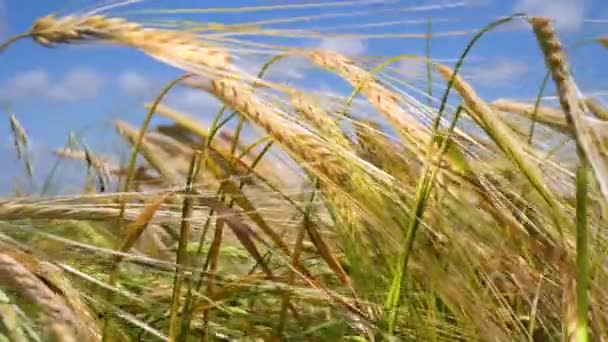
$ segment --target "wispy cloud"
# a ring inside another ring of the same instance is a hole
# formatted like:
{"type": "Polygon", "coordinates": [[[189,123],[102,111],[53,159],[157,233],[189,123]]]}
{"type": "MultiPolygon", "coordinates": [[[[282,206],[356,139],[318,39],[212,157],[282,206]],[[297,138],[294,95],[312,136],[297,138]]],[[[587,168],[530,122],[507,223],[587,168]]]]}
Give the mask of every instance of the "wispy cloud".
{"type": "Polygon", "coordinates": [[[465,0],[464,3],[469,6],[488,6],[493,4],[495,2],[492,0],[465,0]]]}
{"type": "Polygon", "coordinates": [[[69,71],[56,83],[51,84],[48,94],[49,98],[58,102],[72,102],[95,98],[99,95],[103,84],[103,79],[100,73],[92,69],[84,68],[74,68],[69,71]]]}
{"type": "MultiPolygon", "coordinates": [[[[264,76],[265,79],[276,81],[291,81],[304,79],[306,76],[306,71],[313,67],[310,61],[303,57],[291,56],[278,61],[268,68],[264,76]]],[[[332,50],[350,56],[359,56],[365,54],[367,47],[363,40],[347,38],[324,38],[315,46],[310,47],[315,48],[332,50]]],[[[250,75],[257,75],[270,58],[270,56],[252,55],[247,55],[240,58],[239,66],[250,75]]]]}
{"type": "MultiPolygon", "coordinates": [[[[304,58],[295,56],[291,56],[282,60],[278,60],[267,69],[263,78],[266,79],[276,81],[283,81],[301,79],[305,77],[305,70],[310,67],[310,63],[304,58]]],[[[253,55],[246,55],[241,57],[237,63],[240,68],[250,75],[257,75],[265,64],[270,60],[271,56],[253,55]]]]}
{"type": "Polygon", "coordinates": [[[403,75],[407,77],[418,79],[425,75],[426,75],[426,68],[427,70],[426,64],[424,61],[416,59],[404,59],[399,62],[397,67],[399,74],[403,75]]]}
{"type": "Polygon", "coordinates": [[[2,0],[0,0],[0,38],[1,40],[5,40],[7,36],[8,24],[7,6],[6,1],[2,0]]]}
{"type": "Polygon", "coordinates": [[[364,54],[366,51],[366,45],[364,41],[360,39],[352,38],[325,38],[319,43],[319,48],[324,49],[332,50],[346,55],[353,56],[358,56],[364,54]]]}
{"type": "Polygon", "coordinates": [[[495,86],[501,83],[515,80],[525,75],[528,71],[528,65],[522,61],[512,59],[502,58],[488,64],[480,65],[472,70],[468,73],[474,82],[484,86],[495,86]]]}
{"type": "Polygon", "coordinates": [[[587,2],[586,0],[518,0],[514,7],[514,11],[527,13],[527,15],[544,16],[548,17],[554,20],[557,29],[565,31],[576,31],[580,29],[583,23],[587,2]]]}
{"type": "Polygon", "coordinates": [[[50,102],[61,103],[74,102],[91,99],[97,97],[102,89],[104,81],[100,73],[92,69],[80,67],[75,67],[66,72],[63,76],[56,79],[51,78],[46,70],[39,68],[19,73],[14,76],[0,88],[0,99],[3,101],[17,101],[23,99],[30,99],[34,97],[50,102]]]}
{"type": "Polygon", "coordinates": [[[210,127],[213,120],[222,106],[222,103],[212,95],[205,91],[200,89],[182,87],[178,87],[168,94],[166,100],[162,102],[169,107],[185,114],[196,120],[197,122],[206,127],[210,127]]]}
{"type": "Polygon", "coordinates": [[[153,91],[153,87],[151,85],[151,81],[143,75],[137,72],[133,71],[124,71],[118,78],[118,84],[120,89],[127,95],[134,97],[141,97],[150,95],[153,91]]]}
{"type": "Polygon", "coordinates": [[[176,99],[180,105],[188,108],[197,109],[205,109],[218,108],[222,105],[217,99],[208,93],[202,90],[198,89],[185,89],[179,93],[176,99]]]}

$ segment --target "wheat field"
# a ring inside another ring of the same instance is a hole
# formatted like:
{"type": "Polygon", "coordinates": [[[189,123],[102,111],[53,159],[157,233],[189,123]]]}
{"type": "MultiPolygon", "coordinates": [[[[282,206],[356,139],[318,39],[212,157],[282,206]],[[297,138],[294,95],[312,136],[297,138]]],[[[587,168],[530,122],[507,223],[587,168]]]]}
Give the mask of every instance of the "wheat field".
{"type": "MultiPolygon", "coordinates": [[[[380,57],[351,55],[330,49],[261,42],[252,37],[324,37],[325,30],[275,29],[274,23],[311,20],[295,14],[302,7],[313,11],[361,2],[276,2],[248,7],[197,9],[201,13],[294,10],[294,15],[260,21],[228,24],[153,18],[160,13],[178,17],[178,10],[154,8],[131,18],[127,11],[140,1],[124,1],[67,14],[50,14],[34,21],[28,30],[4,42],[0,58],[6,60],[14,43],[39,45],[39,49],[102,44],[136,51],[177,71],[174,79],[158,86],[159,92],[137,105],[145,112],[136,125],[120,118],[112,122],[113,135],[127,153],[120,158],[102,153],[72,134],[67,145],[53,149],[57,163],[76,163],[86,174],[86,184],[69,184],[78,190],[63,194],[49,194],[56,168],[46,177],[36,191],[16,191],[0,200],[0,341],[433,341],[604,341],[608,336],[608,276],[606,226],[608,183],[607,107],[578,88],[569,53],[575,46],[564,44],[551,18],[520,13],[489,20],[477,30],[431,31],[432,18],[420,13],[427,34],[385,32],[399,39],[416,39],[426,44],[427,52],[380,57]],[[461,71],[478,43],[515,26],[530,33],[546,80],[520,80],[536,89],[524,100],[506,96],[490,101],[461,71]],[[290,62],[332,77],[346,87],[346,93],[314,92],[293,82],[265,77],[277,64],[290,62]],[[221,103],[207,122],[166,102],[168,94],[182,88],[208,95],[221,103]],[[458,47],[450,61],[436,59],[431,52],[437,37],[466,36],[466,44],[458,47]],[[423,70],[411,84],[395,65],[404,61],[418,64],[423,70]],[[262,60],[258,71],[243,67],[242,60],[251,54],[262,60]],[[546,96],[554,96],[558,101],[544,103],[546,96]]],[[[17,111],[6,115],[16,157],[25,177],[34,178],[28,132],[17,111]]],[[[579,38],[578,46],[591,45],[607,48],[607,36],[579,38]]],[[[334,13],[348,16],[346,7],[334,13]]]]}

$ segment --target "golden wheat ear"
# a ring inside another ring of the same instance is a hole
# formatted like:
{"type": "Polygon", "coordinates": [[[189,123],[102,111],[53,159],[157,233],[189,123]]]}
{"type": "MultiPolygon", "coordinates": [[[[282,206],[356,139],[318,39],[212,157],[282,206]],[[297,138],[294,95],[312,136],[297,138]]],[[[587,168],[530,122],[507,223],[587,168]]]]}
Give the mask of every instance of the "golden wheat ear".
{"type": "Polygon", "coordinates": [[[589,161],[591,165],[602,194],[604,198],[608,200],[608,160],[596,141],[603,139],[597,135],[594,125],[590,124],[585,114],[586,105],[579,95],[577,86],[571,76],[565,53],[561,43],[553,25],[548,18],[532,17],[529,21],[534,31],[538,43],[544,55],[546,65],[552,75],[557,91],[560,104],[565,114],[570,130],[574,136],[578,147],[589,161]]]}
{"type": "Polygon", "coordinates": [[[73,312],[65,302],[63,298],[56,294],[22,264],[7,254],[0,254],[0,283],[13,289],[22,297],[35,304],[45,312],[49,324],[60,326],[65,329],[65,333],[71,335],[76,332],[78,325],[78,321],[73,312]]]}
{"type": "Polygon", "coordinates": [[[186,70],[203,71],[227,70],[231,64],[231,56],[225,49],[202,42],[197,35],[183,31],[146,28],[122,18],[112,18],[100,15],[88,16],[67,16],[58,18],[53,15],[49,15],[35,21],[29,32],[31,36],[37,43],[48,47],[58,44],[73,43],[81,41],[94,40],[105,41],[113,44],[126,46],[140,50],[154,58],[166,63],[186,70]]]}
{"type": "Polygon", "coordinates": [[[318,104],[313,97],[301,92],[294,90],[288,94],[290,102],[295,111],[300,114],[309,122],[321,133],[333,142],[334,142],[347,149],[351,149],[351,143],[334,120],[325,109],[318,104]]]}
{"type": "Polygon", "coordinates": [[[565,133],[571,133],[563,113],[560,109],[546,106],[538,106],[538,108],[532,103],[524,103],[515,101],[508,99],[497,99],[491,104],[491,108],[499,111],[512,113],[523,117],[533,119],[538,122],[553,128],[558,131],[565,133]]]}
{"type": "Polygon", "coordinates": [[[312,63],[324,69],[331,71],[343,78],[362,93],[372,105],[396,130],[406,146],[416,153],[424,156],[426,143],[430,137],[429,131],[410,113],[403,109],[399,102],[399,95],[376,80],[373,75],[356,65],[354,61],[334,51],[319,50],[310,52],[302,50],[301,54],[310,59],[312,63]]]}

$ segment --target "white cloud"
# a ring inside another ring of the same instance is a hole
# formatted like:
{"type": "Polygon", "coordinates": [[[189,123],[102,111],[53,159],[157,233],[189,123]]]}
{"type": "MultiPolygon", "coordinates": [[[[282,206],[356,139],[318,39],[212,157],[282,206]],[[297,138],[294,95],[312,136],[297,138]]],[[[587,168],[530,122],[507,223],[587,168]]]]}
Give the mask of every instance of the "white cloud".
{"type": "Polygon", "coordinates": [[[103,85],[103,78],[97,71],[86,68],[77,67],[70,70],[60,78],[56,79],[52,79],[46,70],[38,68],[16,74],[16,75],[0,88],[0,100],[7,101],[13,101],[26,98],[36,97],[47,101],[60,103],[73,102],[95,98],[99,95],[103,85]]]}
{"type": "Polygon", "coordinates": [[[502,58],[497,60],[491,64],[482,65],[472,70],[469,74],[474,81],[481,85],[492,86],[504,82],[512,81],[524,75],[528,72],[528,68],[527,64],[518,60],[506,59],[502,58]]]}
{"type": "Polygon", "coordinates": [[[213,96],[203,90],[194,88],[188,88],[184,86],[176,88],[168,94],[163,104],[173,109],[185,114],[194,119],[202,125],[208,128],[222,106],[222,103],[213,96]]]}
{"type": "Polygon", "coordinates": [[[147,78],[139,73],[132,71],[126,71],[121,74],[118,79],[118,84],[121,90],[130,96],[136,97],[140,97],[148,95],[153,92],[150,82],[147,78]]]}
{"type": "Polygon", "coordinates": [[[221,104],[217,99],[205,91],[198,89],[186,89],[180,94],[179,99],[182,105],[189,107],[196,108],[204,108],[217,107],[221,104]]]}
{"type": "Polygon", "coordinates": [[[350,56],[356,56],[361,55],[366,52],[366,47],[365,43],[361,39],[343,38],[324,38],[320,43],[319,48],[324,49],[331,50],[350,56]]]}
{"type": "Polygon", "coordinates": [[[463,2],[467,5],[472,6],[488,6],[492,4],[494,2],[491,0],[466,0],[463,2]]]}
{"type": "Polygon", "coordinates": [[[565,31],[576,31],[580,29],[584,19],[586,0],[518,0],[514,7],[514,12],[523,12],[527,15],[542,16],[548,17],[555,21],[556,28],[565,31]]]}
{"type": "Polygon", "coordinates": [[[5,99],[17,98],[41,95],[44,89],[50,85],[50,77],[46,71],[38,68],[15,75],[2,90],[1,98],[5,99]]]}
{"type": "Polygon", "coordinates": [[[86,68],[75,68],[68,71],[63,78],[57,83],[51,84],[47,96],[52,100],[59,102],[72,102],[89,99],[97,97],[101,90],[103,82],[102,76],[97,71],[86,68]]]}
{"type": "Polygon", "coordinates": [[[2,0],[0,0],[0,39],[4,40],[7,38],[8,24],[7,6],[6,1],[2,0]]]}
{"type": "Polygon", "coordinates": [[[7,6],[6,2],[4,0],[0,0],[0,39],[5,40],[8,27],[8,23],[7,6]]]}
{"type": "Polygon", "coordinates": [[[420,78],[426,74],[427,67],[425,62],[421,60],[407,58],[409,59],[404,59],[399,62],[397,67],[399,74],[411,78],[420,78]]]}

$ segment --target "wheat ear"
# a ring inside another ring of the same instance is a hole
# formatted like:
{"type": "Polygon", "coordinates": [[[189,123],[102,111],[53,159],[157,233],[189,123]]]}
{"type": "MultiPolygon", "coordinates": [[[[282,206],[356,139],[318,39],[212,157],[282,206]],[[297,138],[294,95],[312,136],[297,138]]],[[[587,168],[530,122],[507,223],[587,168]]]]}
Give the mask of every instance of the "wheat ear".
{"type": "Polygon", "coordinates": [[[313,125],[322,135],[327,137],[341,146],[345,148],[351,149],[351,144],[338,125],[323,108],[318,105],[311,96],[310,96],[298,91],[294,90],[289,93],[290,102],[294,109],[313,125]]]}
{"type": "Polygon", "coordinates": [[[200,41],[196,35],[181,31],[164,30],[151,28],[146,28],[122,18],[113,18],[100,15],[90,16],[67,16],[59,18],[51,15],[36,20],[30,30],[30,34],[35,41],[45,46],[51,46],[55,44],[76,42],[86,40],[101,40],[138,49],[158,60],[187,70],[194,68],[200,70],[204,68],[215,70],[228,68],[231,58],[227,51],[219,47],[206,44],[200,41]]]}
{"type": "Polygon", "coordinates": [[[33,303],[36,303],[46,314],[52,323],[71,329],[76,329],[78,324],[73,312],[61,297],[52,291],[39,279],[24,266],[13,258],[6,254],[0,254],[0,283],[13,289],[24,298],[33,303]]]}
{"type": "Polygon", "coordinates": [[[415,159],[405,150],[396,143],[383,134],[378,124],[370,120],[361,120],[355,123],[355,131],[359,146],[359,152],[364,158],[392,175],[405,184],[411,185],[411,182],[415,180],[415,172],[421,167],[415,163],[415,159]],[[399,151],[396,153],[385,153],[385,151],[399,151]]]}
{"type": "MultiPolygon", "coordinates": [[[[175,172],[175,170],[167,165],[166,161],[169,159],[167,154],[156,146],[151,144],[147,138],[144,138],[139,150],[140,152],[148,162],[153,167],[159,172],[166,184],[174,186],[178,185],[181,179],[180,175],[175,172]]],[[[126,123],[121,121],[117,121],[114,123],[116,131],[126,139],[129,143],[134,144],[137,142],[138,131],[126,123]]]]}
{"type": "Polygon", "coordinates": [[[545,62],[552,75],[554,81],[556,85],[559,100],[562,108],[566,115],[567,121],[575,137],[579,151],[587,158],[591,165],[594,172],[604,198],[608,200],[608,163],[603,153],[593,141],[594,135],[593,127],[586,122],[585,113],[585,103],[579,98],[576,85],[570,76],[569,69],[563,47],[555,31],[554,27],[549,19],[538,17],[533,17],[529,19],[540,47],[545,57],[545,62]]]}
{"type": "MultiPolygon", "coordinates": [[[[82,206],[71,203],[65,204],[24,203],[17,201],[0,203],[0,220],[6,221],[25,220],[67,220],[98,221],[115,220],[119,214],[119,209],[114,206],[104,206],[99,203],[93,207],[88,205],[82,206]]],[[[163,210],[162,215],[158,215],[151,221],[160,224],[180,222],[177,212],[163,210]]],[[[126,221],[134,221],[142,210],[130,208],[126,212],[126,221]]],[[[200,218],[201,214],[196,217],[200,218]]]]}
{"type": "Polygon", "coordinates": [[[498,111],[507,112],[531,119],[534,117],[536,121],[551,127],[561,132],[570,133],[568,125],[562,111],[556,108],[544,106],[539,106],[536,112],[536,116],[534,116],[535,109],[535,105],[531,103],[524,103],[506,99],[497,99],[491,104],[491,108],[498,111]]]}
{"type": "MultiPolygon", "coordinates": [[[[517,139],[512,130],[501,120],[497,120],[495,114],[487,103],[480,98],[469,84],[464,81],[460,75],[456,75],[453,85],[463,99],[468,111],[475,119],[494,140],[501,150],[519,167],[526,177],[550,207],[555,222],[562,236],[562,226],[564,222],[568,222],[563,216],[559,202],[551,192],[544,180],[543,174],[535,161],[528,156],[522,145],[517,139]]],[[[444,79],[449,80],[453,73],[449,67],[442,65],[437,65],[437,69],[444,79]]]]}
{"type": "Polygon", "coordinates": [[[200,82],[199,87],[211,93],[223,102],[244,115],[253,123],[265,130],[273,139],[283,146],[295,158],[302,161],[306,168],[319,178],[329,199],[337,209],[337,213],[343,221],[352,236],[361,236],[363,223],[369,229],[376,227],[384,227],[385,229],[374,231],[376,237],[385,233],[388,241],[398,241],[401,228],[395,221],[395,217],[389,217],[386,209],[389,204],[379,183],[370,175],[382,171],[370,165],[363,165],[353,152],[339,146],[330,147],[327,143],[305,128],[285,119],[285,114],[278,109],[259,100],[244,83],[235,80],[223,79],[214,79],[207,82],[200,82]],[[360,203],[367,203],[361,207],[360,203]]]}
{"type": "Polygon", "coordinates": [[[608,109],[601,105],[598,101],[593,98],[589,97],[584,100],[584,101],[588,108],[590,112],[591,112],[598,118],[605,121],[608,121],[608,109]]]}
{"type": "Polygon", "coordinates": [[[201,82],[200,86],[234,109],[241,113],[264,130],[278,142],[283,145],[297,157],[310,164],[334,181],[339,183],[347,180],[348,176],[344,169],[344,164],[329,147],[326,143],[304,128],[284,119],[285,115],[275,108],[257,99],[245,84],[234,80],[224,79],[215,79],[208,82],[201,82]]]}
{"type": "Polygon", "coordinates": [[[545,57],[545,62],[556,84],[560,104],[566,115],[566,118],[573,131],[582,129],[584,114],[582,104],[577,95],[577,89],[569,74],[569,67],[566,61],[566,57],[561,43],[550,20],[546,18],[537,17],[533,17],[529,19],[540,47],[545,57]]]}
{"type": "Polygon", "coordinates": [[[587,171],[589,163],[594,171],[604,198],[608,200],[608,170],[605,158],[598,147],[592,140],[592,132],[590,126],[585,120],[585,103],[579,98],[577,87],[570,75],[565,53],[554,27],[548,18],[532,17],[528,19],[533,29],[539,45],[545,57],[545,62],[552,75],[557,91],[560,104],[566,115],[567,121],[576,140],[579,163],[577,171],[576,218],[577,233],[576,238],[576,282],[575,286],[576,300],[575,320],[571,317],[566,317],[569,322],[568,331],[569,337],[581,341],[588,341],[588,324],[589,306],[588,297],[588,263],[587,246],[588,234],[586,220],[586,202],[588,197],[587,188],[587,171]]]}
{"type": "Polygon", "coordinates": [[[360,88],[361,92],[381,115],[396,129],[405,143],[410,143],[415,151],[424,155],[426,147],[425,142],[431,137],[426,129],[409,113],[404,110],[398,103],[398,96],[394,92],[383,86],[377,81],[373,77],[370,73],[356,65],[354,61],[336,52],[330,51],[318,51],[306,52],[301,53],[308,57],[314,63],[322,68],[335,72],[351,84],[356,89],[360,88]]]}

